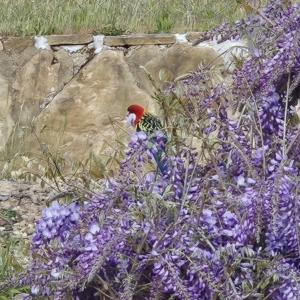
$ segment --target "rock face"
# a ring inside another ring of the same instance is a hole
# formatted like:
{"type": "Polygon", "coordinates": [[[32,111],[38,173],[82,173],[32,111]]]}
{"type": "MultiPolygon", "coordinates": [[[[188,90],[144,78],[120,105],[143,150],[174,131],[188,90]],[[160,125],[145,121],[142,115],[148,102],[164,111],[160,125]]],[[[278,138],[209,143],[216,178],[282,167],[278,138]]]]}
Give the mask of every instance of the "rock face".
{"type": "Polygon", "coordinates": [[[111,144],[118,137],[114,131],[113,122],[121,126],[128,105],[134,103],[142,103],[142,106],[152,102],[150,96],[136,85],[135,80],[124,60],[123,52],[119,51],[114,51],[104,50],[83,68],[63,89],[52,101],[37,117],[35,122],[37,133],[47,145],[54,145],[54,149],[65,144],[65,151],[68,152],[72,159],[82,159],[88,155],[90,150],[99,155],[103,147],[103,143],[108,140],[111,144]],[[61,135],[61,139],[57,138],[61,135]]]}
{"type": "Polygon", "coordinates": [[[187,72],[195,70],[201,63],[208,63],[215,59],[216,59],[215,64],[221,64],[223,60],[221,58],[217,58],[218,54],[210,48],[206,47],[193,47],[186,43],[178,43],[170,47],[160,47],[154,46],[142,47],[134,51],[131,56],[125,59],[141,88],[145,90],[148,94],[153,94],[153,88],[145,73],[139,66],[144,66],[151,75],[155,82],[159,83],[159,77],[158,77],[160,69],[164,68],[168,70],[176,77],[186,74],[187,72]]]}
{"type": "Polygon", "coordinates": [[[10,110],[12,103],[11,95],[9,87],[9,80],[4,77],[0,76],[0,153],[1,153],[5,152],[6,143],[11,135],[15,124],[11,117],[10,110]]]}
{"type": "MultiPolygon", "coordinates": [[[[3,157],[2,165],[20,151],[39,152],[42,144],[48,146],[54,152],[63,146],[64,157],[82,161],[88,157],[92,151],[98,156],[110,151],[118,144],[117,140],[124,141],[129,137],[123,131],[128,131],[123,122],[126,113],[126,109],[129,104],[138,103],[144,106],[151,112],[158,113],[154,102],[151,97],[153,89],[145,73],[139,66],[144,66],[159,85],[159,69],[166,68],[176,77],[193,70],[201,63],[205,64],[214,60],[214,64],[222,63],[222,59],[218,55],[211,47],[193,47],[188,43],[175,43],[175,36],[151,36],[147,38],[142,36],[130,37],[106,38],[113,45],[126,44],[125,48],[118,48],[108,47],[95,51],[91,35],[78,35],[73,37],[48,37],[48,43],[43,50],[37,49],[33,46],[34,38],[13,38],[0,41],[0,157],[3,157]],[[67,44],[76,45],[76,43],[82,45],[76,50],[68,50],[67,44]],[[134,46],[129,45],[138,45],[138,41],[146,45],[134,46]],[[165,40],[167,45],[159,45],[165,40]]],[[[0,173],[2,168],[0,160],[0,173]]]]}
{"type": "Polygon", "coordinates": [[[31,43],[32,46],[33,42],[33,39],[30,37],[15,37],[13,38],[8,40],[4,42],[4,46],[5,50],[12,54],[20,53],[21,52],[27,48],[31,43]]]}
{"type": "Polygon", "coordinates": [[[40,111],[40,101],[51,92],[57,91],[58,87],[58,76],[60,65],[59,63],[53,63],[54,54],[50,51],[44,50],[35,55],[20,69],[12,86],[15,91],[14,108],[13,116],[16,118],[18,114],[18,120],[21,126],[24,126],[30,123],[34,116],[38,115],[40,111]]]}

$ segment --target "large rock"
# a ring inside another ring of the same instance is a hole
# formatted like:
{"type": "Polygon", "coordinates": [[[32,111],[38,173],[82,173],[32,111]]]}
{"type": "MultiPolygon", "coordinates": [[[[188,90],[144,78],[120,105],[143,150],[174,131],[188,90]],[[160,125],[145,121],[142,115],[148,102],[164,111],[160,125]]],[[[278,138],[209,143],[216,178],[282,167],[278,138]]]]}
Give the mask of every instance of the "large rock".
{"type": "Polygon", "coordinates": [[[7,141],[10,136],[11,135],[14,128],[15,122],[12,120],[10,112],[12,101],[9,85],[9,81],[5,78],[1,76],[0,77],[0,156],[3,157],[3,153],[4,154],[7,141]]]}
{"type": "Polygon", "coordinates": [[[117,143],[116,140],[121,138],[119,126],[123,126],[123,122],[127,106],[133,103],[140,103],[148,107],[153,111],[153,102],[150,96],[142,90],[138,88],[135,79],[131,73],[128,66],[124,60],[123,52],[115,51],[103,50],[100,54],[96,55],[93,60],[84,67],[73,79],[53,100],[47,107],[36,119],[35,125],[37,134],[42,142],[51,146],[52,151],[56,151],[60,146],[65,145],[63,152],[72,159],[79,160],[88,157],[91,151],[98,155],[103,154],[106,148],[110,153],[117,143]],[[113,123],[118,123],[114,127],[113,123]]]}
{"type": "Polygon", "coordinates": [[[13,68],[14,70],[13,63],[13,57],[4,51],[0,51],[0,75],[1,75],[7,79],[10,80],[13,76],[13,68]]]}
{"type": "Polygon", "coordinates": [[[73,60],[65,50],[61,48],[59,48],[58,51],[54,52],[54,55],[58,63],[60,63],[60,66],[58,74],[58,82],[60,86],[58,87],[60,88],[62,87],[72,79],[73,75],[73,60]]]}
{"type": "Polygon", "coordinates": [[[56,91],[58,88],[58,72],[60,65],[60,63],[52,64],[53,58],[53,54],[51,51],[43,50],[31,58],[31,60],[26,63],[17,74],[16,79],[12,86],[18,93],[14,100],[13,115],[13,119],[17,121],[22,126],[28,125],[36,115],[39,115],[41,100],[50,93],[56,91]]]}
{"type": "MultiPolygon", "coordinates": [[[[10,83],[15,80],[16,76],[18,72],[27,62],[31,60],[33,56],[39,52],[36,48],[30,45],[29,45],[20,53],[16,53],[12,54],[6,51],[0,51],[0,75],[1,75],[8,79],[10,83]]],[[[11,83],[10,85],[10,90],[11,88],[11,83]]]]}
{"type": "Polygon", "coordinates": [[[13,37],[8,39],[4,42],[4,46],[5,50],[13,54],[19,53],[26,49],[28,46],[33,44],[33,40],[32,37],[13,37]]]}
{"type": "MultiPolygon", "coordinates": [[[[6,49],[0,52],[0,68],[1,86],[0,107],[1,111],[0,132],[0,154],[3,160],[10,160],[19,150],[21,144],[26,141],[26,135],[31,131],[30,124],[32,120],[41,110],[44,99],[50,93],[56,92],[63,87],[63,85],[71,79],[73,75],[73,64],[72,59],[68,59],[68,55],[57,58],[55,63],[52,51],[41,51],[30,45],[32,39],[26,38],[23,44],[20,39],[11,39],[16,43],[16,47],[20,53],[16,53],[13,47],[10,54],[6,49]],[[22,52],[20,49],[20,45],[26,48],[22,52]]],[[[0,162],[0,169],[2,164],[0,162]]]]}
{"type": "Polygon", "coordinates": [[[46,36],[47,40],[49,45],[53,46],[54,45],[69,45],[86,44],[90,43],[94,40],[93,39],[92,35],[88,34],[74,34],[70,35],[54,35],[46,36]]]}
{"type": "Polygon", "coordinates": [[[168,70],[176,77],[186,74],[187,72],[195,70],[201,63],[209,63],[214,60],[212,65],[219,64],[223,62],[222,58],[218,58],[218,53],[209,47],[200,47],[202,48],[193,47],[186,43],[177,43],[170,47],[154,46],[145,46],[133,51],[130,57],[125,59],[134,75],[140,87],[144,89],[147,93],[152,94],[154,90],[145,73],[139,66],[144,66],[158,85],[159,83],[159,71],[163,68],[168,70]]]}

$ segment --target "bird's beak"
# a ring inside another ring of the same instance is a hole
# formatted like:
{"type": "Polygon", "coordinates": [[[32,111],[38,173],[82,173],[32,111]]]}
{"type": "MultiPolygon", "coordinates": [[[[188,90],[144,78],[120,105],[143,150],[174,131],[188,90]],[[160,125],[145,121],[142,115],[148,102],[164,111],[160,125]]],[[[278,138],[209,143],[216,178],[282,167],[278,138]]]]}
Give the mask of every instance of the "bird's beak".
{"type": "Polygon", "coordinates": [[[132,126],[134,126],[135,118],[136,120],[136,115],[133,113],[127,112],[126,116],[125,120],[126,118],[126,122],[132,126]]]}

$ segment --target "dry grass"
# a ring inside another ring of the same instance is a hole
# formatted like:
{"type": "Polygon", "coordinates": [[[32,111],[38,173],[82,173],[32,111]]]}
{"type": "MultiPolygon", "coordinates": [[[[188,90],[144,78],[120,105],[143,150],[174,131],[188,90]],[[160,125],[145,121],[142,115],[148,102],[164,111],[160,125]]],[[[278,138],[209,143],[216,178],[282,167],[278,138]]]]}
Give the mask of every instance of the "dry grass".
{"type": "Polygon", "coordinates": [[[225,20],[233,21],[242,16],[244,12],[240,8],[236,10],[236,0],[190,0],[186,1],[178,0],[69,0],[1,0],[0,20],[0,35],[4,36],[9,35],[28,35],[51,34],[74,33],[92,33],[119,34],[125,32],[131,33],[138,32],[150,33],[151,32],[176,32],[199,31],[208,28],[225,20]]]}

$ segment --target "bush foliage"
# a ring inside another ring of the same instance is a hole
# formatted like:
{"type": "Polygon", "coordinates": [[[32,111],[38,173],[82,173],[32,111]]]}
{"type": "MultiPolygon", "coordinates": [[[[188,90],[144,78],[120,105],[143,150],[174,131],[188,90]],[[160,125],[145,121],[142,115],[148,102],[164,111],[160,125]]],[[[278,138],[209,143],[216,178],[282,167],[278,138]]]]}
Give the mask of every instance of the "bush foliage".
{"type": "MultiPolygon", "coordinates": [[[[219,69],[202,66],[187,75],[173,80],[166,70],[161,78],[165,80],[157,90],[155,98],[165,113],[165,130],[168,136],[167,149],[169,168],[168,175],[162,176],[155,171],[145,172],[144,167],[149,155],[147,134],[140,132],[132,135],[117,177],[107,179],[102,195],[91,196],[91,201],[81,204],[75,201],[66,206],[55,201],[43,211],[43,215],[37,224],[31,247],[32,259],[26,277],[20,278],[20,284],[31,285],[31,294],[23,294],[24,299],[50,295],[58,299],[69,297],[76,299],[284,299],[300,299],[300,271],[299,262],[300,240],[300,200],[299,196],[300,168],[300,135],[297,111],[298,87],[300,79],[300,3],[288,6],[277,0],[271,0],[263,10],[231,25],[226,23],[202,34],[198,42],[213,38],[222,41],[246,37],[251,43],[247,56],[235,69],[232,75],[232,84],[224,83],[219,69]],[[227,116],[230,107],[239,112],[239,117],[233,120],[227,116]]],[[[161,147],[162,134],[158,132],[154,138],[161,147]]]]}

